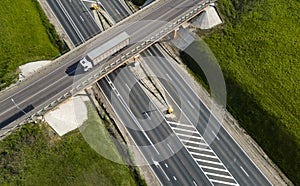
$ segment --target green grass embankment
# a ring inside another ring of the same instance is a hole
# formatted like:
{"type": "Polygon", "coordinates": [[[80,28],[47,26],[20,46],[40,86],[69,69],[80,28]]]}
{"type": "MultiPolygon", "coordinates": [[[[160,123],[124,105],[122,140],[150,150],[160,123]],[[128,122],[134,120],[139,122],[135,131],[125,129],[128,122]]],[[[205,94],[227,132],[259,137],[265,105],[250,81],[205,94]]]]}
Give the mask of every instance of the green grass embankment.
{"type": "MultiPolygon", "coordinates": [[[[60,138],[49,129],[46,125],[28,124],[4,139],[0,144],[0,184],[19,185],[110,185],[136,185],[128,167],[125,165],[115,163],[103,157],[93,150],[78,130],[71,132],[60,138]]],[[[100,137],[102,144],[96,144],[104,148],[106,153],[117,159],[121,158],[105,127],[91,104],[87,104],[89,113],[89,118],[84,124],[81,132],[87,134],[94,134],[89,137],[97,141],[100,137]]]]}
{"type": "MultiPolygon", "coordinates": [[[[300,185],[300,88],[300,6],[300,2],[296,0],[218,0],[218,7],[222,16],[226,24],[218,28],[214,29],[215,33],[204,39],[215,55],[219,62],[225,77],[228,94],[228,109],[239,121],[242,126],[259,144],[271,158],[296,185],[300,185]]],[[[201,73],[197,77],[204,77],[201,73]]],[[[202,82],[206,82],[205,78],[202,82]]]]}
{"type": "Polygon", "coordinates": [[[62,52],[66,50],[66,46],[58,37],[53,26],[49,22],[40,6],[36,0],[28,0],[18,1],[2,0],[0,8],[0,28],[1,32],[0,37],[0,90],[14,82],[17,78],[17,73],[16,71],[19,66],[28,62],[48,59],[52,59],[57,56],[62,52]]]}

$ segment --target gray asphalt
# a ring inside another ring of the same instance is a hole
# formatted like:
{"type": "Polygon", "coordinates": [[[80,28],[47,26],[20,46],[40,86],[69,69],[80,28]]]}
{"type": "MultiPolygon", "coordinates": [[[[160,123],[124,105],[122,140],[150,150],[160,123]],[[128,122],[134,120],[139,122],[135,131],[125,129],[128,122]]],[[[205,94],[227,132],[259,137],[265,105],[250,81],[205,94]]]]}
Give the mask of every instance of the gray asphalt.
{"type": "Polygon", "coordinates": [[[168,126],[160,112],[153,106],[151,106],[151,102],[147,95],[144,92],[131,72],[126,67],[122,69],[122,74],[118,70],[112,73],[108,76],[114,83],[115,90],[113,90],[107,81],[103,80],[99,81],[100,86],[113,107],[116,113],[131,135],[160,180],[165,185],[194,185],[193,181],[199,185],[210,185],[210,183],[183,146],[182,145],[177,137],[173,135],[171,130],[168,126]],[[148,117],[145,118],[145,112],[148,112],[148,117]],[[130,91],[127,87],[133,87],[130,91]],[[145,131],[147,138],[142,131],[145,131]],[[157,151],[153,148],[153,143],[155,147],[157,151]],[[169,145],[173,150],[169,149],[168,146],[169,145]],[[154,164],[155,160],[159,164],[154,164]],[[117,80],[114,79],[118,76],[117,80]],[[152,128],[150,131],[149,127],[152,128]],[[161,170],[163,169],[165,173],[161,170]]]}
{"type": "Polygon", "coordinates": [[[99,0],[99,1],[103,7],[106,12],[110,15],[113,20],[117,23],[119,22],[130,15],[129,11],[128,13],[127,11],[119,0],[113,0],[115,1],[107,0],[99,0]]]}
{"type": "Polygon", "coordinates": [[[100,29],[91,15],[89,7],[86,7],[84,3],[82,1],[78,0],[67,1],[63,0],[47,0],[47,2],[56,16],[59,21],[65,30],[67,34],[75,47],[83,43],[94,36],[101,32],[101,30],[100,29]]]}
{"type": "Polygon", "coordinates": [[[225,130],[205,106],[199,98],[190,87],[187,82],[183,79],[170,62],[166,59],[161,57],[161,52],[154,46],[149,49],[151,53],[144,52],[145,59],[156,76],[163,78],[173,85],[172,87],[166,84],[166,91],[170,93],[171,97],[175,97],[174,101],[178,104],[182,112],[181,117],[179,122],[183,123],[190,122],[196,127],[199,132],[203,135],[206,130],[214,130],[218,138],[216,138],[212,132],[208,133],[211,135],[204,135],[204,139],[208,141],[214,138],[214,139],[210,144],[210,146],[226,166],[227,168],[240,185],[271,185],[268,181],[232,138],[225,130]],[[150,57],[152,53],[155,57],[150,57]],[[174,87],[176,87],[176,91],[174,91],[174,87]]]}

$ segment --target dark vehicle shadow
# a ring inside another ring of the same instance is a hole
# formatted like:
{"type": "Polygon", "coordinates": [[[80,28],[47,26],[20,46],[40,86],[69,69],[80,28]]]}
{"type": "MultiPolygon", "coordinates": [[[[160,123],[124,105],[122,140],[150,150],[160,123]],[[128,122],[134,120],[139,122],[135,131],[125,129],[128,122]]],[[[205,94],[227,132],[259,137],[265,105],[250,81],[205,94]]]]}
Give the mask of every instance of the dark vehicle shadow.
{"type": "Polygon", "coordinates": [[[80,64],[79,66],[79,62],[77,62],[72,65],[68,67],[67,68],[65,72],[67,74],[70,76],[74,76],[76,75],[83,74],[84,72],[83,68],[80,64]]]}
{"type": "Polygon", "coordinates": [[[12,116],[5,120],[0,124],[0,128],[2,128],[14,121],[21,117],[25,115],[25,113],[28,113],[34,109],[34,106],[32,105],[30,105],[28,106],[21,111],[18,112],[12,116]]]}

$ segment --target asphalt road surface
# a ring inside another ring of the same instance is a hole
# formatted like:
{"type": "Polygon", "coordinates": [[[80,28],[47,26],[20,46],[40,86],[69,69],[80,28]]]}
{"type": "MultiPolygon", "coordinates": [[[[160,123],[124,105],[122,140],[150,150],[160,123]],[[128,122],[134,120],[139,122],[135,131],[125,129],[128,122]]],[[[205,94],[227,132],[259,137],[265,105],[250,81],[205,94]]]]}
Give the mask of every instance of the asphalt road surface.
{"type": "Polygon", "coordinates": [[[80,0],[74,0],[70,1],[62,0],[47,0],[47,2],[51,8],[56,17],[59,21],[74,46],[77,46],[83,43],[92,37],[96,35],[101,32],[92,15],[89,8],[80,0]]]}
{"type": "MultiPolygon", "coordinates": [[[[188,131],[195,127],[199,132],[205,141],[210,141],[209,145],[211,148],[223,163],[232,175],[240,185],[271,185],[260,171],[225,130],[217,120],[210,112],[193,90],[177,71],[175,67],[168,60],[162,56],[160,51],[154,46],[142,54],[147,63],[156,77],[160,77],[161,82],[164,84],[165,91],[172,100],[175,110],[180,113],[181,116],[179,120],[169,122],[169,125],[173,128],[175,133],[181,130],[176,130],[176,128],[181,128],[185,127],[185,131],[188,131]]],[[[200,167],[205,165],[200,162],[200,167]]],[[[184,139],[183,142],[191,142],[184,139]]],[[[193,140],[189,135],[189,140],[193,140]]],[[[189,149],[193,152],[193,148],[189,149]]],[[[209,164],[205,164],[206,168],[209,164]]]]}
{"type": "Polygon", "coordinates": [[[160,180],[163,185],[192,185],[196,183],[199,185],[209,185],[211,184],[191,157],[175,135],[172,135],[172,131],[168,126],[161,112],[157,110],[149,98],[143,91],[137,80],[127,68],[124,68],[119,75],[119,70],[114,72],[103,80],[98,82],[100,86],[116,113],[131,135],[160,180]],[[115,81],[116,76],[118,76],[118,80],[115,81]],[[152,131],[148,129],[152,127],[152,131]]]}
{"type": "Polygon", "coordinates": [[[115,1],[107,0],[99,0],[104,9],[114,21],[115,23],[119,22],[130,15],[130,11],[129,13],[119,0],[113,0],[115,1]]]}

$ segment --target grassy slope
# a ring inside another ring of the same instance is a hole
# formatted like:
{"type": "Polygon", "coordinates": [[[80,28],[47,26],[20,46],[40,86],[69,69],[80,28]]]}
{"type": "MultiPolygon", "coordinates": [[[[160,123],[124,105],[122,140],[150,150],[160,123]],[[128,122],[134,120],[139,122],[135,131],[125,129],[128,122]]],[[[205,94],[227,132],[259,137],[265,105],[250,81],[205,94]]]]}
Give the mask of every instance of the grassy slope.
{"type": "Polygon", "coordinates": [[[300,156],[300,88],[299,84],[300,80],[300,2],[295,0],[262,0],[258,1],[240,0],[219,0],[219,7],[227,23],[222,31],[210,37],[205,39],[219,61],[224,73],[228,90],[228,103],[230,111],[239,119],[242,126],[255,138],[268,154],[296,184],[300,184],[300,170],[299,166],[300,156]]]}
{"type": "MultiPolygon", "coordinates": [[[[136,185],[127,166],[114,163],[95,152],[86,142],[78,130],[70,133],[60,139],[49,131],[44,125],[38,126],[39,125],[28,124],[20,130],[5,138],[5,140],[0,142],[0,170],[0,184],[4,183],[28,185],[136,185]]],[[[105,149],[110,154],[116,158],[120,158],[117,151],[97,113],[88,103],[89,116],[89,120],[85,122],[83,132],[93,133],[99,137],[105,146],[111,146],[105,149]]]]}
{"type": "Polygon", "coordinates": [[[45,59],[51,59],[55,56],[59,55],[58,49],[51,44],[47,31],[43,24],[45,25],[40,18],[40,9],[36,7],[36,1],[34,0],[10,1],[12,0],[2,0],[0,8],[0,56],[0,90],[4,83],[10,84],[16,77],[16,71],[17,67],[27,62],[45,59]]]}

